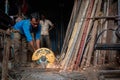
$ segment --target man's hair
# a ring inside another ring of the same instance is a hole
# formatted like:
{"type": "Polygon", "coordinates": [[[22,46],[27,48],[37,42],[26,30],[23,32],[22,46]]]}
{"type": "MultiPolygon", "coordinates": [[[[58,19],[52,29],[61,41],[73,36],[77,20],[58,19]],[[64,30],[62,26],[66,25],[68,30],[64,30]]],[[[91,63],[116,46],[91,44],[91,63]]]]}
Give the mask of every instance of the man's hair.
{"type": "Polygon", "coordinates": [[[30,15],[30,19],[35,18],[37,21],[39,18],[39,13],[37,12],[35,12],[30,15]]]}

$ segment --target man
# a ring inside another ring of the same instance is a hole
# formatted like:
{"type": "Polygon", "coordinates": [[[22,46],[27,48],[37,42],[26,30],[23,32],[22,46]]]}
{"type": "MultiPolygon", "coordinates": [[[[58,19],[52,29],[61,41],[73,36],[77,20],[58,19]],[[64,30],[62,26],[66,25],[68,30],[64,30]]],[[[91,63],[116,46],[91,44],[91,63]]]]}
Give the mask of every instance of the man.
{"type": "Polygon", "coordinates": [[[41,47],[45,47],[45,46],[43,45],[45,41],[46,46],[46,48],[47,46],[50,50],[51,48],[51,44],[49,35],[49,31],[53,29],[54,27],[54,25],[50,20],[46,19],[45,14],[44,16],[42,13],[40,22],[41,26],[41,47]]]}
{"type": "Polygon", "coordinates": [[[14,55],[15,59],[15,63],[26,63],[27,61],[27,46],[28,48],[27,43],[28,42],[32,49],[34,51],[39,48],[40,48],[40,37],[41,27],[39,23],[39,17],[38,13],[34,13],[32,14],[31,15],[30,19],[22,20],[16,23],[13,27],[13,37],[14,51],[15,57],[14,55]],[[32,34],[34,34],[34,38],[33,36],[32,34]],[[21,46],[22,44],[22,48],[21,46]]]}

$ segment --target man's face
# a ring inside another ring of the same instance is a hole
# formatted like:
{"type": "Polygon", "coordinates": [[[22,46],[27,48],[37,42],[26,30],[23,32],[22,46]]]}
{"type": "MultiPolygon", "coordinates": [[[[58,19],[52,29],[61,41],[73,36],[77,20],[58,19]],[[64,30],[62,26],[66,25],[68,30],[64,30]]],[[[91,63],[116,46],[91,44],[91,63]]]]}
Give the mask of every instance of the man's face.
{"type": "Polygon", "coordinates": [[[43,15],[41,15],[41,19],[44,20],[45,18],[45,16],[43,15]]]}
{"type": "Polygon", "coordinates": [[[39,20],[37,20],[34,18],[31,19],[31,24],[33,27],[34,28],[38,27],[39,23],[39,20]]]}

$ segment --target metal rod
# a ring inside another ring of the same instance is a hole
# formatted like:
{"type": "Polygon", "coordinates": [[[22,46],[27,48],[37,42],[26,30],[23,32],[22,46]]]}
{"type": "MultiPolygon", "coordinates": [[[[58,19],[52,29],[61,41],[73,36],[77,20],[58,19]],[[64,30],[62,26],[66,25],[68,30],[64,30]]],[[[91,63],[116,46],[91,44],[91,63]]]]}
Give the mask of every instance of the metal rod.
{"type": "Polygon", "coordinates": [[[105,44],[97,43],[95,46],[95,50],[120,50],[120,43],[112,44],[105,44]]]}
{"type": "Polygon", "coordinates": [[[120,70],[100,70],[97,72],[102,73],[120,73],[120,70]]]}
{"type": "Polygon", "coordinates": [[[88,19],[106,19],[104,18],[108,19],[112,19],[119,18],[120,16],[116,15],[114,16],[100,16],[92,17],[88,17],[88,19]]]}

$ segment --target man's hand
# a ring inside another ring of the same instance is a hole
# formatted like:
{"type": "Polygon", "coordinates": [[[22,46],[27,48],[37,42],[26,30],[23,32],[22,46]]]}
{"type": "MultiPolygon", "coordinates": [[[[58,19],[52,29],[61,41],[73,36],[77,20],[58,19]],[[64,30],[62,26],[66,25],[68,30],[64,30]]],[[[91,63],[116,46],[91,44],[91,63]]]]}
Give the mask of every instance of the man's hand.
{"type": "Polygon", "coordinates": [[[33,50],[34,52],[36,50],[34,46],[34,42],[32,41],[29,42],[29,43],[33,50]]]}

